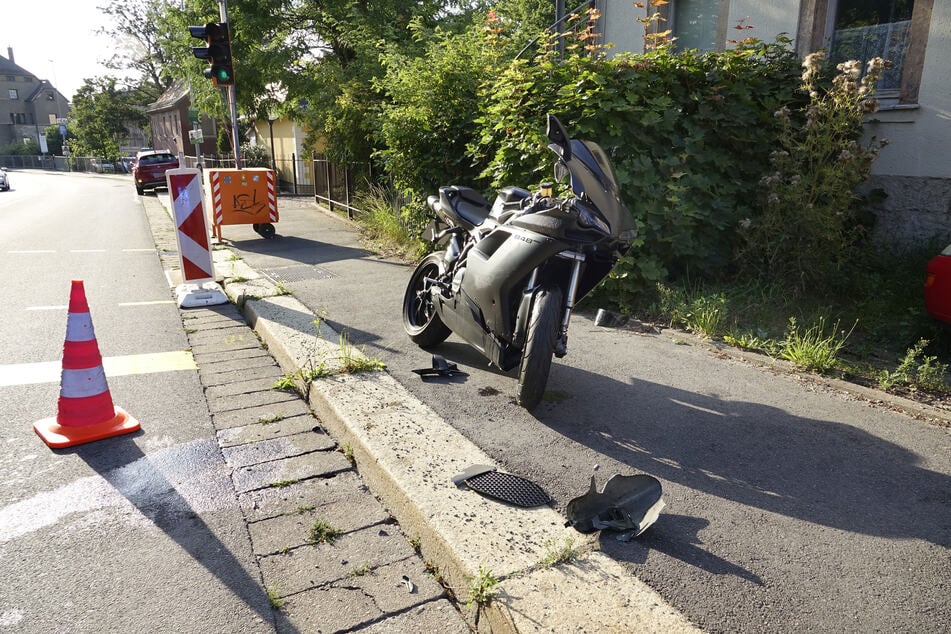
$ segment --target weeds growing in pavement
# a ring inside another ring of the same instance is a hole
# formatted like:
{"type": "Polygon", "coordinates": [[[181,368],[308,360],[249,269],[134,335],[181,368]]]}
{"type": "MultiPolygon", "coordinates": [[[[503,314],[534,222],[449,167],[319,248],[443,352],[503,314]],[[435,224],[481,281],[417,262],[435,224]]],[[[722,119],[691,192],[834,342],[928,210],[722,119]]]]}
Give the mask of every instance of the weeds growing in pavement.
{"type": "Polygon", "coordinates": [[[779,356],[794,363],[799,367],[808,370],[812,370],[822,374],[835,367],[838,355],[844,346],[854,327],[847,332],[839,329],[839,321],[835,323],[827,333],[824,317],[820,317],[817,323],[802,331],[795,317],[790,317],[785,337],[779,344],[780,349],[779,356]]]}
{"type": "Polygon", "coordinates": [[[336,539],[340,534],[339,530],[323,520],[318,519],[312,525],[309,532],[309,542],[315,544],[322,543],[326,543],[333,545],[336,539]]]}
{"type": "Polygon", "coordinates": [[[878,375],[878,383],[880,388],[884,390],[891,390],[897,387],[920,389],[933,393],[943,394],[949,392],[951,388],[945,378],[949,366],[938,361],[936,356],[925,356],[924,351],[930,342],[925,339],[920,339],[915,345],[909,348],[897,367],[894,371],[882,370],[878,375]]]}
{"type": "Polygon", "coordinates": [[[488,605],[496,594],[497,588],[498,580],[488,568],[485,564],[481,564],[478,575],[472,578],[470,582],[467,606],[474,604],[480,606],[488,605]]]}
{"type": "Polygon", "coordinates": [[[340,352],[340,357],[342,364],[342,371],[351,374],[358,373],[379,371],[385,369],[385,365],[382,361],[366,356],[362,351],[358,351],[350,342],[346,334],[341,333],[339,338],[340,352]]]}
{"type": "Polygon", "coordinates": [[[272,587],[268,587],[266,590],[269,601],[272,609],[278,610],[284,606],[285,601],[280,595],[280,589],[272,587]]]}
{"type": "Polygon", "coordinates": [[[541,562],[541,567],[550,567],[569,562],[575,558],[578,553],[574,546],[574,540],[570,537],[566,537],[562,545],[558,545],[552,540],[545,541],[546,556],[541,562]]]}

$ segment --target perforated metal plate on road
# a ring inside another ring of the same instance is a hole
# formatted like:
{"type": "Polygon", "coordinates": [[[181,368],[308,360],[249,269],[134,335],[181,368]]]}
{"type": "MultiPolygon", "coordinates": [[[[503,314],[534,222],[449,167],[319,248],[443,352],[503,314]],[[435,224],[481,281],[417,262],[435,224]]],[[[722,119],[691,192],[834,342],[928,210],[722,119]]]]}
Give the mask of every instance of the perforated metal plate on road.
{"type": "Polygon", "coordinates": [[[517,506],[526,508],[544,505],[550,503],[550,498],[544,490],[536,484],[519,476],[495,471],[490,471],[466,478],[463,482],[471,489],[485,496],[517,506]]]}
{"type": "Polygon", "coordinates": [[[289,283],[317,279],[329,279],[337,276],[333,273],[316,265],[296,265],[281,268],[263,269],[261,272],[275,282],[289,283]]]}

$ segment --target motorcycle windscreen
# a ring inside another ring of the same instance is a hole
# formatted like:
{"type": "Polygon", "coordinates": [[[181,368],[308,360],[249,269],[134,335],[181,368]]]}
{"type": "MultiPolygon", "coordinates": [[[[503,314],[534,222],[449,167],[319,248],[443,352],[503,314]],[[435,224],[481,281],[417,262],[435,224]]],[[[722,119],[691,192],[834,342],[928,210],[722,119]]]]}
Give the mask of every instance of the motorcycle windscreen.
{"type": "Polygon", "coordinates": [[[571,176],[572,190],[577,197],[586,196],[595,206],[610,226],[612,235],[616,238],[636,227],[633,216],[620,199],[616,178],[609,159],[603,149],[592,141],[572,140],[572,158],[564,162],[571,176]]]}

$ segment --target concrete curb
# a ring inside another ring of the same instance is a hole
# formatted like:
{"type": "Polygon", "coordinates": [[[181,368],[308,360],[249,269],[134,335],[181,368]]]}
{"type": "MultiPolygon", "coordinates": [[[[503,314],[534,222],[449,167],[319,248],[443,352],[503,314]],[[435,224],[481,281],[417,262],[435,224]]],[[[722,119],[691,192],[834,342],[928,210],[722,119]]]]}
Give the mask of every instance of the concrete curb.
{"type": "MultiPolygon", "coordinates": [[[[396,518],[406,534],[418,539],[423,557],[460,601],[468,600],[470,584],[485,570],[500,580],[493,601],[469,614],[479,631],[504,632],[583,631],[693,632],[698,630],[657,593],[625,571],[620,564],[594,550],[595,541],[565,527],[562,516],[550,508],[522,509],[496,503],[453,485],[452,477],[474,464],[494,464],[490,457],[450,426],[384,371],[359,374],[331,374],[306,383],[309,404],[338,443],[351,449],[362,476],[396,518]],[[572,555],[567,563],[546,566],[545,561],[569,549],[572,555]]],[[[337,335],[293,296],[278,296],[268,282],[246,276],[243,282],[226,284],[226,290],[286,373],[292,374],[303,368],[336,368],[333,359],[341,355],[337,335]]]]}

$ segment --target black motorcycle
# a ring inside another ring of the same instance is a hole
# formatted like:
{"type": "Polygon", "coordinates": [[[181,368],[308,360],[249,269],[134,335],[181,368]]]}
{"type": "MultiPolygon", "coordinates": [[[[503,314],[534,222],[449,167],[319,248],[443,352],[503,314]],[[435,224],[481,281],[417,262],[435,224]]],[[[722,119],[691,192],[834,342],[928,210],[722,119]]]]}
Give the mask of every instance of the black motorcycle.
{"type": "Polygon", "coordinates": [[[424,349],[441,343],[454,331],[505,372],[519,366],[516,402],[530,410],[540,402],[548,379],[553,355],[560,358],[567,354],[567,332],[572,308],[608,274],[637,234],[633,217],[620,199],[616,178],[606,153],[594,142],[570,139],[558,119],[549,114],[547,131],[550,147],[559,157],[555,165],[555,181],[570,177],[571,194],[556,198],[551,183],[543,183],[535,194],[516,186],[501,189],[492,205],[475,189],[457,186],[441,187],[438,196],[429,196],[427,204],[435,216],[423,237],[443,247],[425,258],[414,271],[405,293],[402,312],[404,328],[413,341],[424,349]]]}

